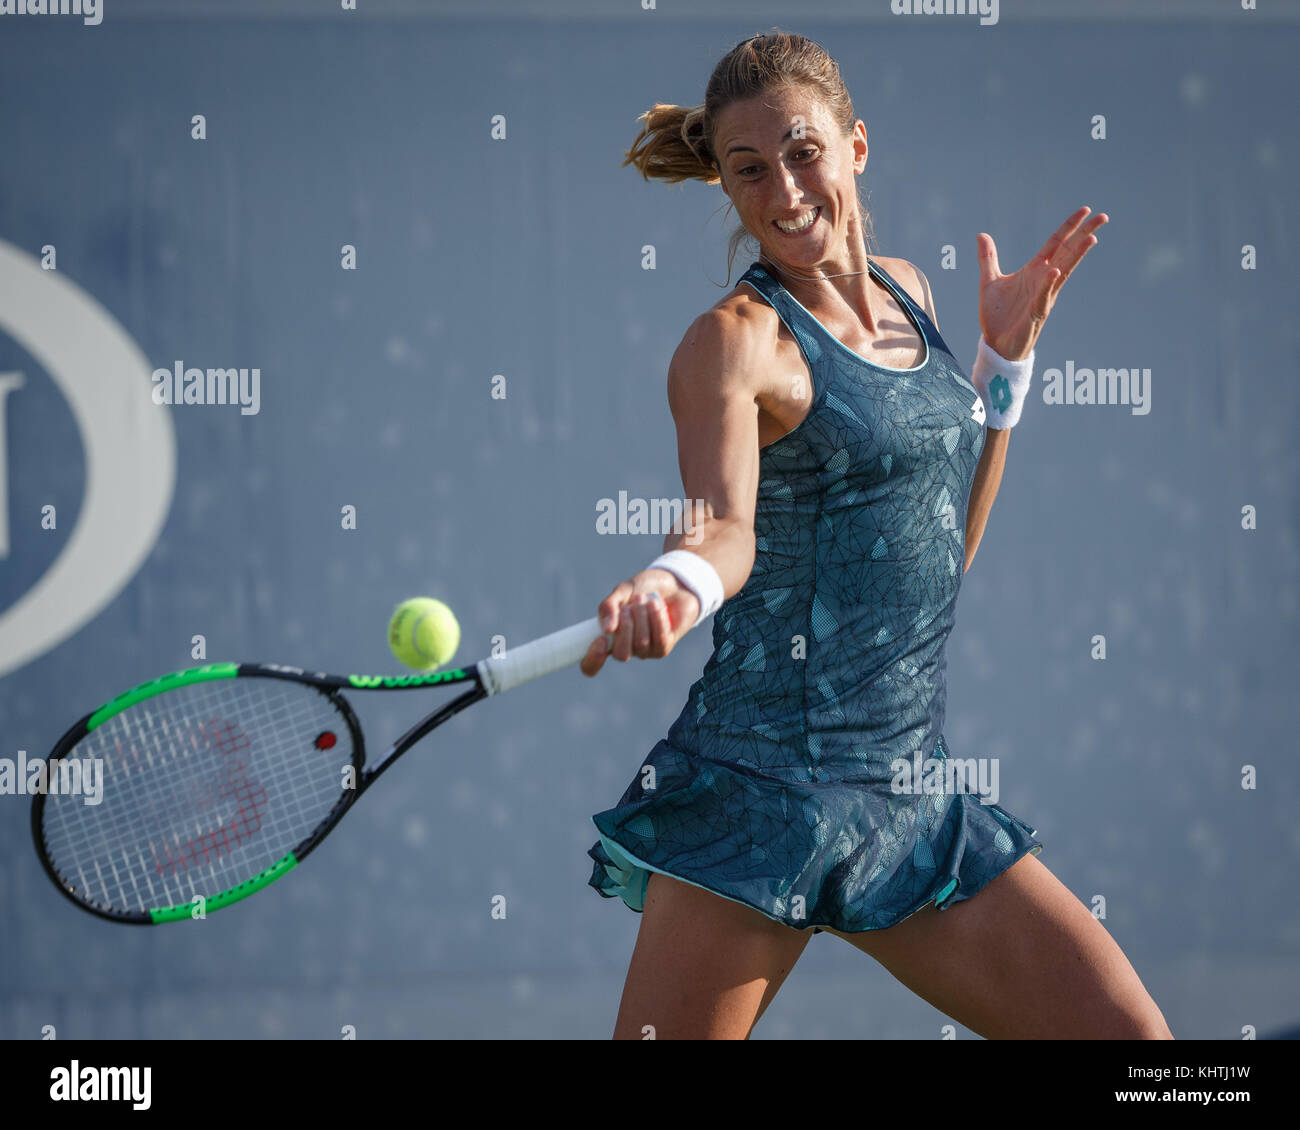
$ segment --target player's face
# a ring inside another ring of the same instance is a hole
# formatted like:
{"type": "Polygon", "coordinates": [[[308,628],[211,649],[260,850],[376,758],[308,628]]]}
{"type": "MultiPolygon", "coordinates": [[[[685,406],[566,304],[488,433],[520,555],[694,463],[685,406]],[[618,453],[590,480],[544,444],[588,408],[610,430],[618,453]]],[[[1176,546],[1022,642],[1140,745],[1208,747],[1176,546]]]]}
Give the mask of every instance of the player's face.
{"type": "Polygon", "coordinates": [[[795,87],[771,92],[725,107],[715,124],[714,144],[723,186],[746,229],[758,239],[764,253],[776,263],[806,268],[832,266],[841,261],[851,241],[862,242],[855,177],[866,165],[867,146],[865,125],[859,120],[846,138],[820,101],[807,88],[795,87]],[[807,224],[795,231],[783,230],[777,221],[793,221],[807,224]]]}

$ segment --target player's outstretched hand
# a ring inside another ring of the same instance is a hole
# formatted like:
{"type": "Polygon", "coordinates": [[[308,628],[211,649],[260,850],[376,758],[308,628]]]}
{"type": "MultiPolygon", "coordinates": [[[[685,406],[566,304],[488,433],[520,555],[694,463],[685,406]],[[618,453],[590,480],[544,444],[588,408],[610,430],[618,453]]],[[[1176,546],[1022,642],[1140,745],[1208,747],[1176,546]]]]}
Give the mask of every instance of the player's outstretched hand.
{"type": "Polygon", "coordinates": [[[1001,274],[995,242],[987,232],[977,235],[977,255],[980,266],[979,299],[979,322],[984,339],[995,352],[1012,361],[1026,358],[1032,350],[1062,286],[1082,259],[1100,241],[1094,233],[1109,220],[1104,212],[1089,217],[1090,208],[1086,205],[1076,209],[1048,239],[1038,253],[1015,273],[1001,274]]]}
{"type": "Polygon", "coordinates": [[[608,634],[594,641],[580,664],[581,672],[590,677],[598,673],[609,655],[622,662],[632,658],[661,658],[669,654],[677,641],[695,623],[700,611],[699,599],[681,584],[673,573],[663,569],[648,569],[621,583],[599,604],[598,615],[608,634]]]}

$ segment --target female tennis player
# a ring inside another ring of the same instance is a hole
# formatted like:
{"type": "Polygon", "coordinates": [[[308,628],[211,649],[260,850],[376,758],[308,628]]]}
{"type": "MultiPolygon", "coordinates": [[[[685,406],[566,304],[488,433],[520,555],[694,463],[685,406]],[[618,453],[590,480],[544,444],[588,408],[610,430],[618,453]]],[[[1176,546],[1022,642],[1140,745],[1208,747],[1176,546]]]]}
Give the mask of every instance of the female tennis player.
{"type": "MultiPolygon", "coordinates": [[[[734,290],[690,325],[670,364],[667,383],[685,495],[703,505],[691,535],[669,535],[663,556],[611,591],[597,611],[611,637],[595,641],[581,666],[592,677],[607,659],[662,658],[695,621],[714,613],[712,654],[666,739],[657,743],[615,807],[597,814],[591,886],[643,913],[614,1031],[617,1038],[747,1038],[816,931],[848,940],[939,1010],[987,1038],[1172,1038],[1163,1016],[1108,931],[1040,861],[1035,829],[970,791],[911,791],[899,785],[899,764],[950,757],[944,737],[945,652],[963,572],[971,564],[1001,479],[1008,442],[1029,385],[1034,344],[1065,280],[1091,247],[1106,216],[1080,207],[1019,272],[1001,275],[993,239],[978,235],[980,342],[969,380],[939,333],[927,279],[907,261],[868,256],[869,217],[856,192],[869,144],[834,60],[800,35],[773,33],[742,41],[715,66],[702,107],[654,105],[626,159],[647,177],[720,183],[744,228],[761,252],[734,290]]],[[[1014,715],[1018,699],[1011,693],[996,708],[1014,715]]]]}

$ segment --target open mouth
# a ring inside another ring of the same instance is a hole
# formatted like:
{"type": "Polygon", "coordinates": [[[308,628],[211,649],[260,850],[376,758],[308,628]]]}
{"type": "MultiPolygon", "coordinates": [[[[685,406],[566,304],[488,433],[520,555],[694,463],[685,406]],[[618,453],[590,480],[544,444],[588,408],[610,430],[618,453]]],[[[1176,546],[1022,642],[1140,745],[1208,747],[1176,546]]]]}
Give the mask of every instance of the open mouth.
{"type": "Polygon", "coordinates": [[[788,236],[799,236],[811,230],[820,215],[821,207],[817,206],[791,221],[773,221],[773,225],[781,233],[788,236]]]}

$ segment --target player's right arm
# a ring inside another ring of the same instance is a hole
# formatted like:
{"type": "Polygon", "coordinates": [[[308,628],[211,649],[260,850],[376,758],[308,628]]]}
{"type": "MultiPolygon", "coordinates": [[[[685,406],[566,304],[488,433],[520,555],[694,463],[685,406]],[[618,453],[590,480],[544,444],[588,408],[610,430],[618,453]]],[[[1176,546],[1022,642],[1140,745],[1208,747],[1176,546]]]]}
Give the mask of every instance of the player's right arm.
{"type": "MultiPolygon", "coordinates": [[[[684,530],[665,537],[664,551],[679,549],[698,554],[717,570],[726,598],[738,593],[750,575],[755,557],[754,514],[757,494],[759,451],[757,376],[761,371],[761,332],[756,322],[725,303],[700,315],[688,329],[669,364],[667,394],[677,433],[678,459],[686,501],[684,530]]],[[[609,653],[616,659],[664,657],[699,617],[699,600],[666,569],[646,569],[615,587],[599,606],[598,617],[614,635],[612,652],[607,652],[604,637],[594,642],[580,666],[585,675],[597,674],[609,653]],[[646,595],[658,591],[658,602],[646,595]]]]}

